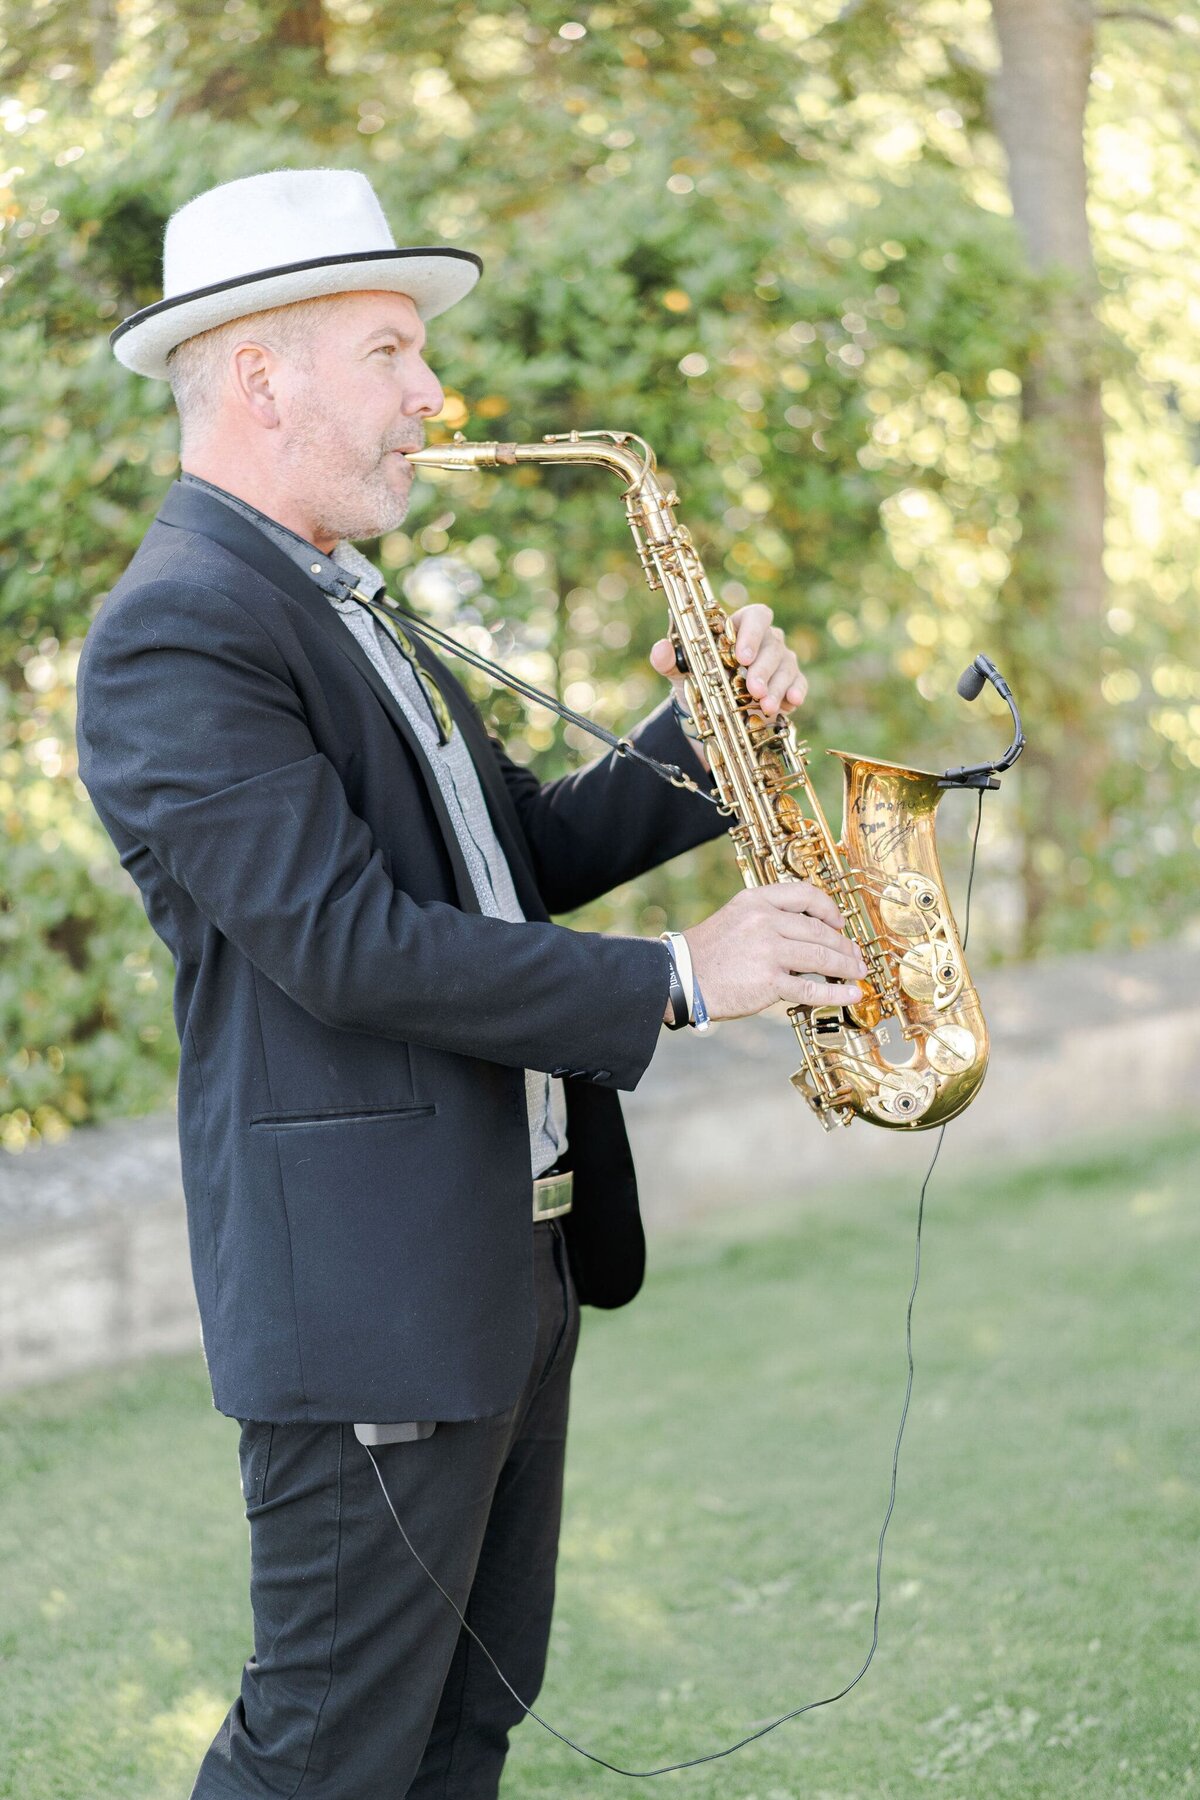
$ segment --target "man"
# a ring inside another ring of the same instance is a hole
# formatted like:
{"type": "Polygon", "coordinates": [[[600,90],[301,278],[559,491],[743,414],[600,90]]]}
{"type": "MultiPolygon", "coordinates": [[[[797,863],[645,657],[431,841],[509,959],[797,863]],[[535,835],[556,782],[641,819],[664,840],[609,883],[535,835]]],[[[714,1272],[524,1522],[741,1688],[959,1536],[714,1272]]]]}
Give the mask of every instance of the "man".
{"type": "MultiPolygon", "coordinates": [[[[637,1084],[665,1022],[684,1023],[687,976],[666,943],[571,932],[548,920],[723,829],[716,809],[612,755],[544,788],[505,756],[446,667],[391,629],[377,571],[353,548],[403,520],[425,420],[440,411],[443,393],[423,357],[424,324],[474,285],[479,260],[455,249],[398,249],[364,177],[318,170],[275,172],[212,189],[175,214],[165,234],[164,299],[119,326],[113,347],[130,369],[171,381],[182,416],[182,474],[90,630],[79,666],[80,777],[176,963],[180,1141],[194,1275],[216,1407],[242,1422],[240,1457],[251,1539],[255,1655],[196,1780],[195,1796],[386,1800],[495,1796],[516,1705],[411,1552],[429,1567],[528,1703],[541,1680],[553,1594],[569,1379],[581,1301],[616,1307],[639,1288],[644,1256],[633,1174],[615,1090],[637,1084]]],[[[799,884],[738,898],[684,935],[694,984],[717,1019],[791,1003],[853,1000],[862,966],[827,898],[799,884]]],[[[804,684],[765,607],[740,614],[738,652],[765,713],[798,703],[804,684]]],[[[695,754],[665,703],[634,734],[641,749],[671,763],[695,754]]],[[[658,644],[654,667],[671,673],[670,645],[658,644]]]]}

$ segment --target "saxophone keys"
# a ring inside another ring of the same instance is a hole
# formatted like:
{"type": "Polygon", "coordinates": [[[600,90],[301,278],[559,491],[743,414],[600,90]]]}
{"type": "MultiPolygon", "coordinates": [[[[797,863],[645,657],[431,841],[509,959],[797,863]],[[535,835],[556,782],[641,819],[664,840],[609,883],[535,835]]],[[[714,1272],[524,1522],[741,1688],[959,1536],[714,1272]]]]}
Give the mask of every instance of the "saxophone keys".
{"type": "MultiPolygon", "coordinates": [[[[777,793],[775,797],[775,815],[782,830],[792,838],[802,824],[802,813],[794,798],[789,793],[777,793]]],[[[790,843],[785,858],[790,868],[792,866],[790,852],[790,843]]]]}
{"type": "Polygon", "coordinates": [[[845,1009],[848,1017],[854,1026],[864,1031],[874,1031],[882,1022],[885,1016],[883,1007],[877,995],[864,983],[862,1000],[845,1009]]]}
{"type": "Polygon", "coordinates": [[[945,1007],[958,997],[962,987],[962,969],[945,945],[927,941],[912,946],[900,960],[898,971],[900,986],[911,999],[921,1004],[945,1007]]]}
{"type": "Polygon", "coordinates": [[[930,1071],[903,1068],[889,1071],[880,1082],[875,1093],[866,1096],[866,1105],[872,1115],[887,1123],[914,1123],[927,1112],[937,1096],[937,1083],[930,1071]]]}
{"type": "Polygon", "coordinates": [[[898,968],[899,983],[904,993],[912,1000],[927,1005],[933,1002],[936,989],[936,980],[932,965],[931,946],[926,942],[911,947],[901,959],[898,968]]]}
{"type": "Polygon", "coordinates": [[[971,1067],[979,1053],[974,1034],[965,1026],[944,1023],[930,1032],[924,1046],[926,1060],[937,1073],[946,1076],[956,1075],[971,1067]]]}
{"type": "Polygon", "coordinates": [[[939,910],[937,893],[922,876],[903,870],[895,878],[887,882],[880,897],[880,913],[886,929],[895,936],[906,938],[926,936],[930,917],[936,920],[939,910]]]}
{"type": "MultiPolygon", "coordinates": [[[[797,879],[807,881],[812,880],[814,871],[814,858],[808,835],[801,818],[799,822],[800,828],[792,835],[784,848],[783,857],[787,867],[797,879]]],[[[789,801],[795,807],[795,802],[790,800],[790,796],[782,795],[779,802],[789,801]]]]}

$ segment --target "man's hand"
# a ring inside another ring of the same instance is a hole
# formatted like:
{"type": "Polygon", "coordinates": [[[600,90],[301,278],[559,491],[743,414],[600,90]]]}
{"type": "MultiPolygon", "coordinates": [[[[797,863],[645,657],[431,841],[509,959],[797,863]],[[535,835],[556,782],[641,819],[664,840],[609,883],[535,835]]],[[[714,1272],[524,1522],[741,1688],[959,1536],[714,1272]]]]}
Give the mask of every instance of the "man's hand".
{"type": "Polygon", "coordinates": [[[839,907],[824,891],[804,882],[783,882],[741,891],[715,914],[684,933],[691,953],[694,974],[711,1019],[724,1019],[759,1013],[780,999],[790,1006],[851,1005],[863,997],[855,978],[866,973],[866,966],[858,947],[844,935],[839,907]]]}
{"type": "MultiPolygon", "coordinates": [[[[770,607],[753,603],[729,615],[737,631],[736,654],[746,673],[748,691],[758,702],[763,715],[768,718],[794,710],[805,699],[808,684],[798,665],[795,654],[787,647],[782,631],[772,623],[773,615],[770,607]]],[[[650,654],[650,661],[656,672],[671,679],[680,703],[684,704],[683,677],[676,667],[671,640],[664,638],[655,643],[650,654]]]]}

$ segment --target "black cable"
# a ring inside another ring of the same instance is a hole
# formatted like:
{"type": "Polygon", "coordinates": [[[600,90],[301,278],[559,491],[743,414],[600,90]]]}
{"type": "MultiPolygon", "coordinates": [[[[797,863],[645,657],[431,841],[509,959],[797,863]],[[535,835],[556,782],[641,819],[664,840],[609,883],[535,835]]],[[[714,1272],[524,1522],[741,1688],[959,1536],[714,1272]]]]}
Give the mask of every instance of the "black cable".
{"type": "MultiPolygon", "coordinates": [[[[875,1577],[875,1604],[870,1648],[859,1671],[838,1692],[793,1708],[723,1749],[670,1764],[642,1770],[626,1769],[585,1748],[549,1723],[534,1708],[523,1701],[453,1599],[417,1552],[396,1512],[371,1446],[366,1446],[387,1506],[411,1555],[454,1612],[464,1630],[482,1652],[507,1691],[527,1715],[560,1742],[594,1764],[627,1778],[646,1779],[695,1767],[728,1757],[805,1713],[834,1704],[850,1693],[867,1673],[878,1647],[882,1592],[882,1569],[885,1539],[896,1501],[899,1457],[914,1384],[912,1321],[920,1274],[923,1224],[926,1194],[943,1145],[947,1124],[939,1127],[934,1150],[921,1185],[916,1224],[913,1278],[906,1310],[905,1334],[907,1373],[904,1397],[892,1457],[888,1503],[879,1533],[875,1577]]],[[[983,792],[981,788],[974,830],[965,899],[962,944],[964,952],[969,934],[971,897],[982,818],[983,792]]]]}
{"type": "Polygon", "coordinates": [[[969,937],[971,906],[971,902],[982,817],[984,791],[981,787],[978,791],[977,814],[973,834],[964,905],[964,926],[961,939],[962,947],[965,953],[969,937]]]}

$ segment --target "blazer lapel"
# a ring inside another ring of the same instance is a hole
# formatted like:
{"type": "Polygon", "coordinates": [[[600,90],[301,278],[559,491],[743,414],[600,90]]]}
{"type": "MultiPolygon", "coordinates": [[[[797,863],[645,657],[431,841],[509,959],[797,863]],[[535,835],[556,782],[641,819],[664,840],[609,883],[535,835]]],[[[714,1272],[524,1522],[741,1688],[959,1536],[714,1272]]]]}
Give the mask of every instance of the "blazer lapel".
{"type": "MultiPolygon", "coordinates": [[[[462,910],[480,912],[478,898],[436,776],[407,716],[375,666],[317,586],[306,580],[303,571],[251,522],[222,501],[190,485],[177,482],[169,489],[157,515],[159,523],[196,532],[218,543],[298,603],[367,681],[412,753],[424,781],[452,864],[462,910]]],[[[457,724],[462,722],[451,700],[457,724]]],[[[495,763],[489,748],[487,761],[495,763]]]]}

